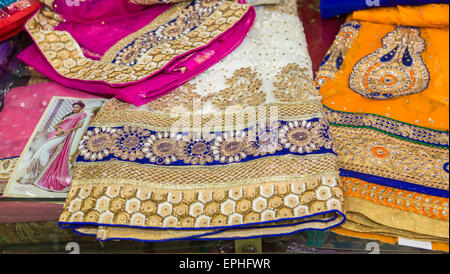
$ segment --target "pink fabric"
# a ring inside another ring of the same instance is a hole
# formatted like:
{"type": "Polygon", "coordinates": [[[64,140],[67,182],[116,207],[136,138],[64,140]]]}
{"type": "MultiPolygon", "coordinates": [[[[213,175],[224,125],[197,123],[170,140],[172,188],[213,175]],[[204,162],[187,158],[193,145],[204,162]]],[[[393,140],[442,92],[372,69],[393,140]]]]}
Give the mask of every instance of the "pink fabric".
{"type": "MultiPolygon", "coordinates": [[[[63,149],[58,155],[53,162],[45,172],[44,174],[36,184],[41,187],[47,189],[55,191],[61,191],[65,190],[70,186],[71,182],[71,177],[69,169],[69,155],[71,140],[73,133],[74,132],[70,132],[65,139],[63,149]]],[[[67,118],[64,121],[59,127],[60,129],[64,130],[68,130],[73,128],[79,123],[86,117],[86,113],[80,113],[67,118]]],[[[57,132],[56,130],[49,135],[48,139],[54,138],[57,132]]]]}
{"type": "MultiPolygon", "coordinates": [[[[163,95],[175,89],[181,85],[207,69],[225,57],[238,46],[240,45],[253,24],[255,16],[255,12],[254,7],[250,7],[246,14],[232,27],[208,44],[186,53],[175,58],[159,71],[139,81],[122,84],[111,84],[100,81],[86,81],[67,78],[57,73],[41,53],[39,48],[35,45],[31,45],[19,55],[20,59],[41,73],[54,80],[66,86],[98,94],[110,94],[114,95],[119,99],[129,102],[136,105],[142,105],[163,95]],[[177,69],[184,66],[187,69],[184,73],[177,69]]],[[[100,48],[96,50],[104,50],[100,48]]]]}
{"type": "Polygon", "coordinates": [[[18,157],[22,152],[52,97],[57,96],[80,98],[99,98],[99,96],[76,90],[67,88],[53,82],[23,87],[18,87],[11,90],[7,95],[4,102],[4,108],[0,113],[0,159],[18,157]]]}
{"type": "MultiPolygon", "coordinates": [[[[80,6],[68,6],[66,0],[57,0],[55,11],[68,21],[59,24],[55,29],[61,31],[65,31],[69,32],[82,48],[86,49],[90,52],[102,55],[115,44],[123,38],[147,25],[162,13],[166,11],[171,5],[167,4],[157,5],[152,7],[135,5],[130,3],[129,0],[100,0],[80,2],[80,6]]],[[[86,55],[93,59],[100,59],[88,54],[86,55]]]]}
{"type": "MultiPolygon", "coordinates": [[[[77,125],[80,120],[85,118],[87,114],[83,113],[81,114],[74,115],[72,116],[67,118],[63,121],[59,127],[59,129],[64,130],[68,130],[73,128],[77,125]],[[78,117],[81,116],[83,117],[78,117]]],[[[54,130],[48,137],[48,139],[50,139],[55,136],[56,136],[57,132],[57,130],[54,130]]]]}

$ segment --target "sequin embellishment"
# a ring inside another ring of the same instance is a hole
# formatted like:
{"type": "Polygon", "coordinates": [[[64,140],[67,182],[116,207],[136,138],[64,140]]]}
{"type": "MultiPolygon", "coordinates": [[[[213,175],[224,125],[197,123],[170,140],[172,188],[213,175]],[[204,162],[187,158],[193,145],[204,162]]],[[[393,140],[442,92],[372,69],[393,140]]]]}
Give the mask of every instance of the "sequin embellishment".
{"type": "Polygon", "coordinates": [[[316,88],[319,89],[327,82],[332,80],[340,69],[344,61],[344,57],[351,46],[352,43],[355,38],[356,37],[361,26],[358,21],[351,21],[342,25],[342,26],[333,44],[328,51],[320,65],[320,68],[317,74],[315,82],[316,88]]]}

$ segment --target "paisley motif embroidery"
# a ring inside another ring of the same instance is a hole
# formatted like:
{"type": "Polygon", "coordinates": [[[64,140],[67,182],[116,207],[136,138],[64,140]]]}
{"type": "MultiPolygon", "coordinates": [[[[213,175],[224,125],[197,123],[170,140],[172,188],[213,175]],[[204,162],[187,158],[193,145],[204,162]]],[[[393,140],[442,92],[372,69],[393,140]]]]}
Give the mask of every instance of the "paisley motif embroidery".
{"type": "Polygon", "coordinates": [[[316,88],[319,89],[328,81],[332,80],[341,67],[345,56],[353,41],[357,35],[359,30],[361,26],[358,21],[349,21],[341,26],[341,28],[333,44],[328,51],[323,60],[321,64],[315,80],[316,88]]]}
{"type": "Polygon", "coordinates": [[[308,95],[313,95],[312,92],[318,92],[314,90],[312,78],[310,76],[307,68],[301,68],[298,64],[290,63],[282,69],[276,76],[277,81],[273,84],[275,88],[273,92],[275,96],[279,101],[284,102],[303,101],[308,99],[308,95]]]}
{"type": "Polygon", "coordinates": [[[382,40],[383,47],[359,61],[355,66],[349,78],[349,87],[354,91],[366,97],[374,99],[387,99],[416,93],[424,91],[428,87],[430,80],[430,74],[420,54],[425,51],[426,47],[425,41],[420,35],[419,29],[412,27],[406,27],[398,26],[396,30],[386,35],[382,40]]]}
{"type": "Polygon", "coordinates": [[[216,107],[222,110],[229,106],[234,106],[238,105],[245,106],[259,106],[266,102],[266,93],[261,89],[262,85],[262,81],[260,75],[249,67],[245,67],[235,71],[232,77],[226,79],[226,84],[228,88],[222,90],[212,96],[211,103],[216,107]]]}
{"type": "Polygon", "coordinates": [[[181,112],[190,111],[194,111],[194,106],[197,102],[201,106],[201,102],[207,99],[209,97],[203,97],[199,94],[194,91],[196,88],[196,84],[187,83],[182,86],[171,92],[146,104],[149,110],[162,111],[181,112]]]}

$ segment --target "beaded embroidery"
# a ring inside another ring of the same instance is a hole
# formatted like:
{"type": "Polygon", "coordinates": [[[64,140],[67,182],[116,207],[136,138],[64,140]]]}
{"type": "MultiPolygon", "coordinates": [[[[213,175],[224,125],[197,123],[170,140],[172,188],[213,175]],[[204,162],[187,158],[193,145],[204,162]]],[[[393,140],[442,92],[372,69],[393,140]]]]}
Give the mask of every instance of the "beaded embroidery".
{"type": "Polygon", "coordinates": [[[341,67],[345,56],[357,34],[361,26],[359,22],[354,20],[346,23],[342,25],[338,34],[335,40],[325,56],[321,63],[315,80],[316,88],[319,89],[327,82],[332,80],[341,67]]]}
{"type": "Polygon", "coordinates": [[[325,107],[327,115],[328,121],[332,124],[356,127],[363,127],[386,133],[401,138],[416,142],[419,142],[426,145],[431,145],[448,148],[449,142],[449,131],[438,131],[412,125],[377,115],[360,113],[351,113],[336,111],[325,107]]]}
{"type": "Polygon", "coordinates": [[[195,0],[185,7],[178,17],[157,28],[138,37],[117,53],[112,61],[113,64],[132,66],[138,64],[142,57],[155,46],[164,43],[178,39],[195,29],[209,17],[224,0],[195,0]]]}
{"type": "Polygon", "coordinates": [[[251,161],[267,154],[297,154],[304,155],[312,152],[323,153],[332,153],[332,143],[328,133],[328,124],[323,118],[290,122],[274,122],[268,127],[255,126],[246,130],[237,131],[194,134],[167,132],[155,132],[141,128],[127,126],[118,128],[105,127],[101,128],[89,128],[79,146],[80,155],[76,161],[106,161],[115,160],[134,161],[147,164],[181,165],[190,164],[218,164],[251,161]]]}
{"type": "Polygon", "coordinates": [[[425,40],[420,36],[420,32],[418,28],[397,26],[395,31],[387,34],[382,40],[383,47],[360,60],[355,66],[349,78],[349,88],[365,97],[376,99],[387,99],[421,92],[428,87],[430,80],[430,75],[426,66],[420,54],[426,50],[425,40]]]}

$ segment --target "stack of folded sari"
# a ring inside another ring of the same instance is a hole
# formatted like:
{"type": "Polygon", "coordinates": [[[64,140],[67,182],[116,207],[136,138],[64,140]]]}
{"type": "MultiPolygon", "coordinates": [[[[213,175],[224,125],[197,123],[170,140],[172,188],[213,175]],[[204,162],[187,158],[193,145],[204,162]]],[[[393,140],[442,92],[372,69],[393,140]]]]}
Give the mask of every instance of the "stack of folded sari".
{"type": "Polygon", "coordinates": [[[346,223],[337,231],[349,235],[397,242],[400,238],[445,243],[443,248],[448,251],[449,231],[449,117],[449,82],[448,78],[449,30],[448,4],[431,4],[420,6],[402,6],[355,11],[342,27],[334,43],[326,55],[316,78],[316,85],[321,93],[333,134],[335,150],[338,155],[345,200],[346,223]]]}
{"type": "Polygon", "coordinates": [[[27,19],[41,6],[38,0],[2,0],[0,3],[0,41],[5,40],[23,30],[22,26],[27,19]]]}
{"type": "MultiPolygon", "coordinates": [[[[332,142],[320,95],[315,89],[302,24],[297,15],[295,0],[285,0],[278,5],[256,6],[254,23],[241,45],[213,66],[200,62],[206,66],[203,72],[164,96],[139,104],[114,98],[101,107],[78,147],[79,152],[73,171],[72,184],[59,220],[59,226],[72,228],[78,233],[96,236],[99,240],[128,239],[147,241],[162,241],[178,239],[237,239],[288,234],[307,229],[323,230],[338,226],[344,222],[342,189],[340,188],[336,154],[332,150],[332,142]]],[[[237,22],[227,17],[240,9],[251,10],[246,5],[216,1],[228,7],[214,16],[215,20],[209,25],[205,22],[196,29],[199,41],[203,35],[201,31],[205,25],[212,29],[221,22],[237,22]]],[[[213,1],[193,1],[205,5],[213,1]]],[[[204,54],[199,61],[210,58],[204,54]]]]}

